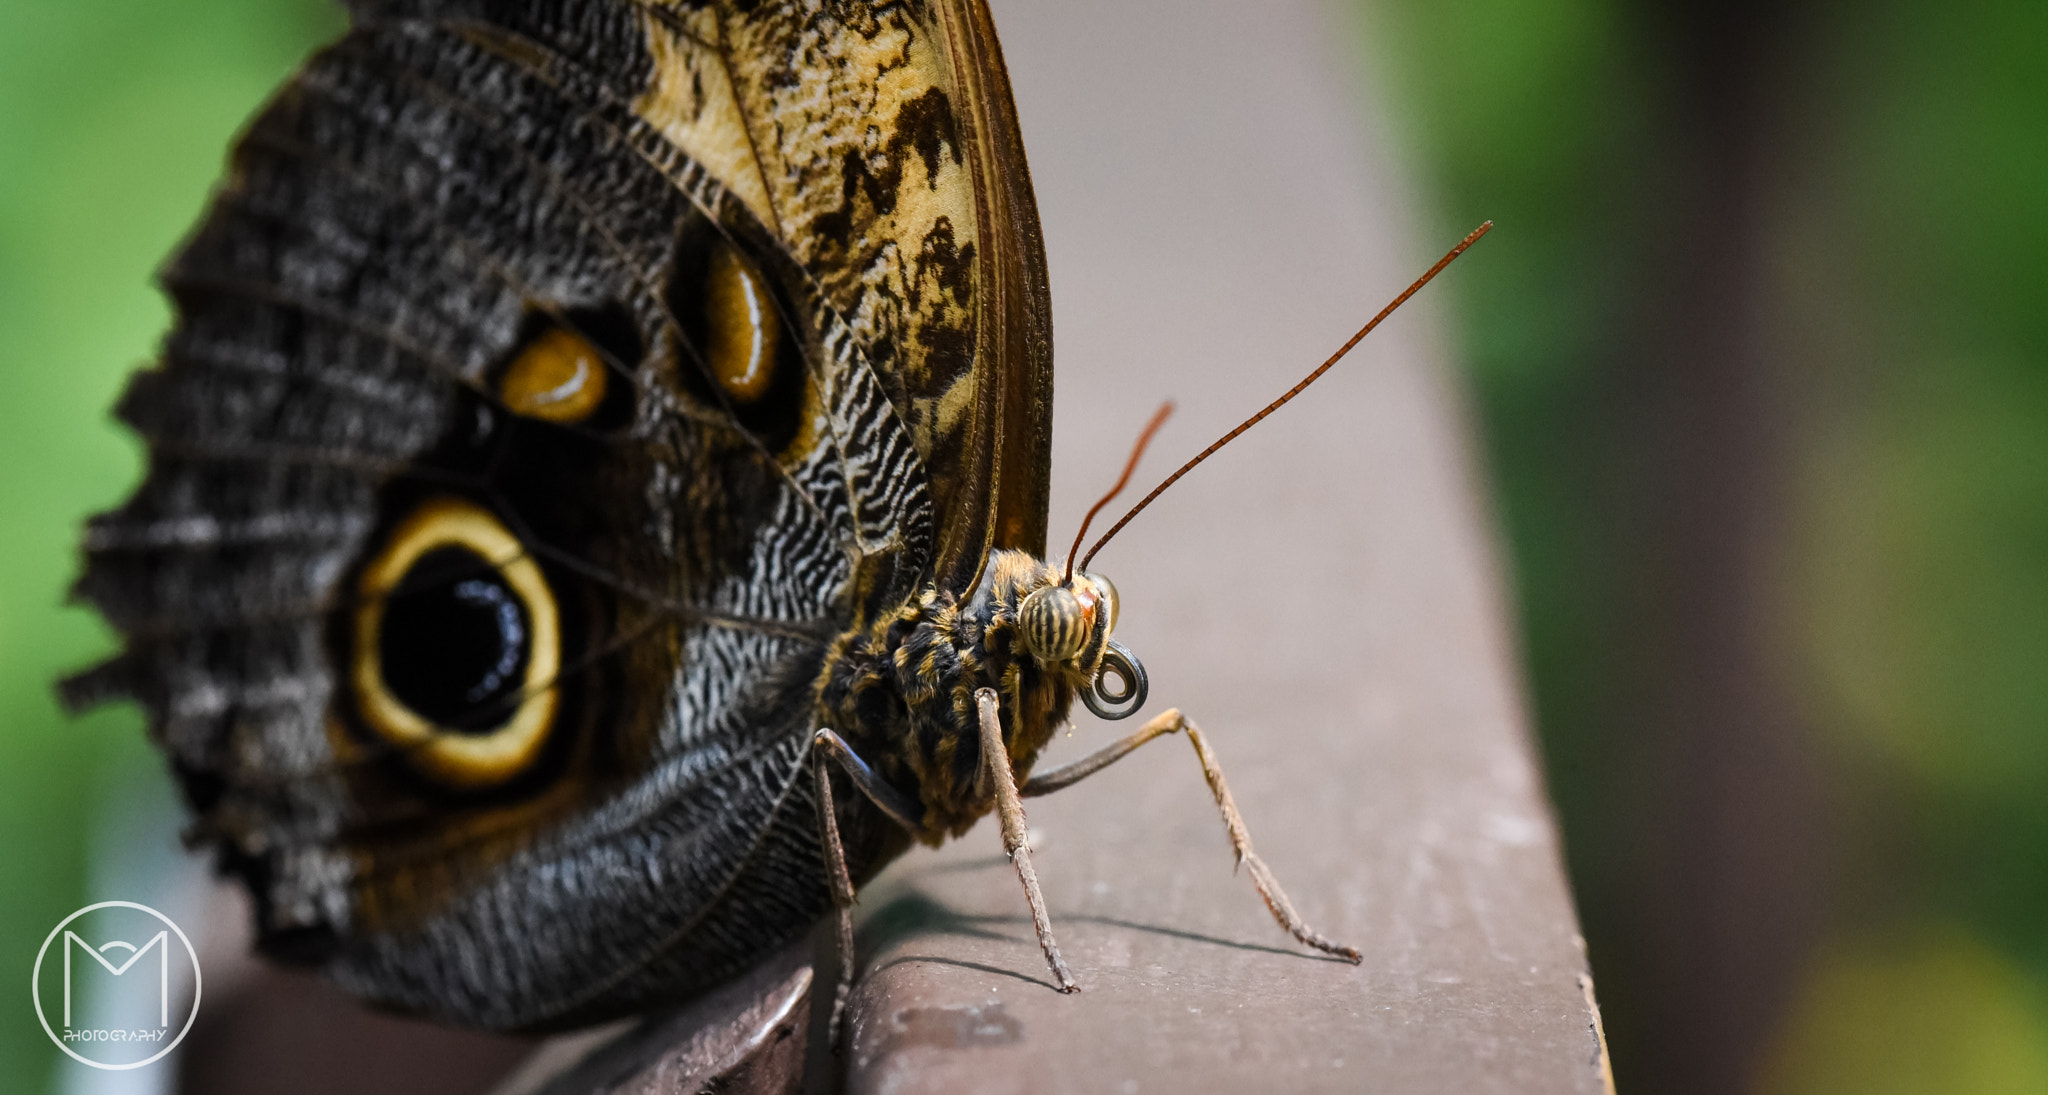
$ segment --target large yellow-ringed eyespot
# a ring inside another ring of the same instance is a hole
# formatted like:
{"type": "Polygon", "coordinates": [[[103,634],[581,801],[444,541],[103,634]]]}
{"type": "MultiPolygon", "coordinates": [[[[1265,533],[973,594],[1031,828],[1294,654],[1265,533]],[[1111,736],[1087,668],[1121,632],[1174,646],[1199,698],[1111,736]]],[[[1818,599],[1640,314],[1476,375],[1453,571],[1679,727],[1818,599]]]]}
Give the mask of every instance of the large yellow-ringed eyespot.
{"type": "Polygon", "coordinates": [[[511,362],[499,383],[499,396],[513,414],[563,424],[575,424],[587,420],[603,403],[608,384],[606,367],[600,351],[582,336],[557,326],[534,338],[511,362]]]}
{"type": "Polygon", "coordinates": [[[781,331],[767,288],[759,275],[730,244],[714,247],[704,285],[702,345],[700,349],[719,384],[728,397],[741,404],[757,402],[767,393],[773,380],[781,331]]]}
{"type": "Polygon", "coordinates": [[[352,684],[361,718],[375,735],[400,748],[416,767],[447,783],[466,788],[492,787],[521,773],[541,752],[558,705],[556,681],[562,659],[558,606],[540,570],[519,542],[491,512],[466,501],[441,497],[422,504],[395,529],[359,578],[353,633],[352,684]]]}

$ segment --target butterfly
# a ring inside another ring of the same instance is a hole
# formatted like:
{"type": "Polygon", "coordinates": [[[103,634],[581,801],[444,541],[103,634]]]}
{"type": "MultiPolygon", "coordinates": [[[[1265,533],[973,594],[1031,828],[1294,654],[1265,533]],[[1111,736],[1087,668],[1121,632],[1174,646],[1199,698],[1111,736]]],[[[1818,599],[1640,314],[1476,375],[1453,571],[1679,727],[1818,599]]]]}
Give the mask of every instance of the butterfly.
{"type": "Polygon", "coordinates": [[[65,684],[74,706],[123,695],[138,700],[196,818],[189,834],[251,893],[264,954],[310,966],[376,1003],[471,1027],[523,1031],[571,1028],[701,995],[837,912],[844,988],[851,975],[853,890],[913,843],[936,844],[996,812],[1057,986],[1071,989],[1034,876],[1020,799],[1069,785],[1161,735],[1192,741],[1239,858],[1280,924],[1306,945],[1359,960],[1303,923],[1255,853],[1206,739],[1176,710],[1079,763],[1034,775],[1034,763],[1076,699],[1106,718],[1132,715],[1146,700],[1143,665],[1115,639],[1116,590],[1072,550],[1063,566],[1046,561],[1052,370],[1046,260],[996,31],[982,0],[354,0],[348,35],[313,58],[247,127],[207,216],[161,274],[178,314],[157,366],[135,375],[118,411],[148,442],[149,474],[127,503],[89,523],[79,592],[124,633],[121,654],[65,684]]]}

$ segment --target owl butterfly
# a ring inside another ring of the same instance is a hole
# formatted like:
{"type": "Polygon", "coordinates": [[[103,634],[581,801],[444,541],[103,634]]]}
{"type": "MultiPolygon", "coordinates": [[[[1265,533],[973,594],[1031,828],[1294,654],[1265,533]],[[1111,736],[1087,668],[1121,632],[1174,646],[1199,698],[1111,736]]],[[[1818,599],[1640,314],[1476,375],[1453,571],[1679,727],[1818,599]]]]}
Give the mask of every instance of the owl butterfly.
{"type": "Polygon", "coordinates": [[[1032,765],[1076,697],[1113,716],[1142,702],[1142,669],[1113,639],[1117,595],[1101,576],[1044,562],[1052,372],[1044,255],[1006,74],[981,0],[353,0],[348,35],[313,58],[247,128],[208,216],[161,275],[179,316],[157,367],[135,375],[118,411],[149,443],[149,475],[124,506],[89,523],[80,592],[126,634],[120,655],[65,685],[74,705],[123,694],[139,701],[197,819],[191,832],[253,895],[261,948],[385,1005],[485,1029],[561,1029],[692,997],[731,977],[839,907],[847,964],[851,891],[914,841],[935,845],[997,809],[1059,987],[1071,988],[1033,878],[1017,799],[1073,782],[1161,733],[1192,739],[1239,856],[1280,923],[1306,944],[1354,958],[1305,927],[1253,852],[1208,746],[1175,711],[1089,760],[1033,777],[1032,765]]]}

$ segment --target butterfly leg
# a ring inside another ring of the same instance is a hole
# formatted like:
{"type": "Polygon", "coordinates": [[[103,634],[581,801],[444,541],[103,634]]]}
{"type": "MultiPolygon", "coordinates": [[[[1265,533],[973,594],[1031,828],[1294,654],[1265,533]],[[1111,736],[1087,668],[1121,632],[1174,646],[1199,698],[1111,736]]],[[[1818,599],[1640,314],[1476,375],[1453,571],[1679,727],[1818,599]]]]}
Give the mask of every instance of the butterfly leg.
{"type": "Polygon", "coordinates": [[[1231,795],[1215,755],[1199,729],[1176,709],[1170,708],[1127,737],[1071,764],[1031,778],[1020,791],[1027,798],[1057,791],[1099,771],[1158,737],[1178,732],[1185,733],[1196,752],[1204,774],[1229,835],[1239,866],[1249,867],[1253,883],[1277,922],[1301,943],[1359,964],[1363,955],[1354,948],[1337,944],[1314,931],[1301,919],[1271,871],[1254,850],[1247,829],[1231,795]]]}
{"type": "Polygon", "coordinates": [[[984,767],[989,771],[995,785],[997,808],[1004,844],[1024,888],[1039,942],[1061,992],[1076,992],[1079,988],[1056,945],[1026,839],[1025,820],[1021,800],[1002,735],[997,694],[993,689],[983,688],[974,693],[978,709],[984,767]]]}
{"type": "Polygon", "coordinates": [[[835,807],[828,760],[838,764],[854,785],[886,814],[911,832],[918,831],[923,810],[880,779],[840,736],[830,729],[819,729],[813,736],[812,762],[817,789],[821,843],[825,852],[828,883],[837,911],[840,965],[828,1027],[832,1043],[837,1046],[841,1021],[855,974],[855,954],[852,908],[857,898],[847,865],[835,807]]]}

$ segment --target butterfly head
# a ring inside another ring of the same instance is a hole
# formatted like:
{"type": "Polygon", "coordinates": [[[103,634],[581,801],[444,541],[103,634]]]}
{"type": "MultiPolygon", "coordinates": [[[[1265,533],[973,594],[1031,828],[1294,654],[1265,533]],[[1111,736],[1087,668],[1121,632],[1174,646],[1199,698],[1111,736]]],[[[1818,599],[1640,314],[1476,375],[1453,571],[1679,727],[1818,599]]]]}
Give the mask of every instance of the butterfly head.
{"type": "Polygon", "coordinates": [[[1044,581],[1019,601],[1016,619],[1020,644],[1041,666],[1076,680],[1082,701],[1099,717],[1117,720],[1135,712],[1144,702],[1146,685],[1143,667],[1128,650],[1112,638],[1120,606],[1115,586],[1104,576],[1079,569],[1063,579],[1056,567],[1042,570],[1044,581]]]}

